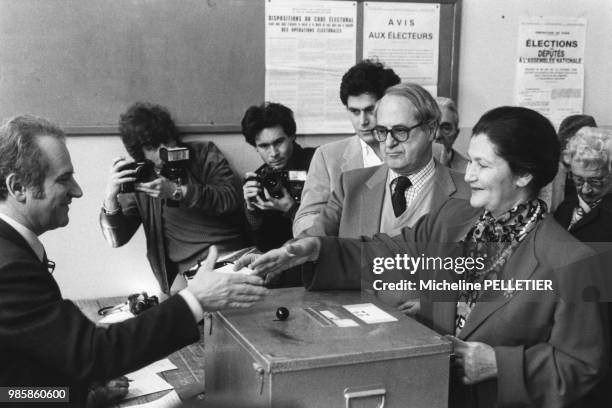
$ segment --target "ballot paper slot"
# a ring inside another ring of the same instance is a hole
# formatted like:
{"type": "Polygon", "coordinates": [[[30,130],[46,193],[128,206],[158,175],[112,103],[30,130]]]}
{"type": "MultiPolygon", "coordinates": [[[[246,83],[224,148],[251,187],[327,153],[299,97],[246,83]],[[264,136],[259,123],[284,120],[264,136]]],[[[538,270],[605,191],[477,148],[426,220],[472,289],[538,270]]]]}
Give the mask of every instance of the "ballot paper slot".
{"type": "Polygon", "coordinates": [[[347,313],[339,309],[321,310],[317,310],[313,308],[309,307],[304,309],[308,315],[321,325],[325,327],[359,327],[359,323],[353,319],[343,316],[347,313]]]}
{"type": "Polygon", "coordinates": [[[310,317],[321,326],[326,327],[334,326],[334,323],[319,312],[311,307],[308,307],[303,309],[309,317],[310,317]]]}

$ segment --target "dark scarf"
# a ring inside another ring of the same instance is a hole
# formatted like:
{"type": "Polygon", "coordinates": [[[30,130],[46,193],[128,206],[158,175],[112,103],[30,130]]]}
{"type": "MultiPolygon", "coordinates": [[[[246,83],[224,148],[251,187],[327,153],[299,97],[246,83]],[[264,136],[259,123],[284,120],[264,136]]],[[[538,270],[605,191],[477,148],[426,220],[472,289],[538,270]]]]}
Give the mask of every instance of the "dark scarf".
{"type": "MultiPolygon", "coordinates": [[[[463,241],[463,255],[474,259],[478,257],[484,258],[485,267],[481,270],[471,269],[466,272],[465,281],[469,283],[482,283],[485,279],[494,280],[503,277],[503,267],[518,245],[544,216],[547,209],[546,203],[538,199],[533,200],[517,205],[496,219],[486,210],[474,226],[470,230],[463,241]]],[[[457,305],[456,328],[457,335],[462,328],[481,292],[467,289],[460,292],[457,305]]]]}

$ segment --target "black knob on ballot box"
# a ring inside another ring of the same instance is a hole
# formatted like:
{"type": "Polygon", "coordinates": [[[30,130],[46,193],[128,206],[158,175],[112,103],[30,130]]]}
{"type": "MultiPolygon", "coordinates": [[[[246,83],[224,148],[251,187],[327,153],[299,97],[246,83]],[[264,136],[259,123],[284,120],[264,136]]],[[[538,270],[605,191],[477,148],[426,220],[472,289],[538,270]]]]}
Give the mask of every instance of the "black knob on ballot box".
{"type": "Polygon", "coordinates": [[[286,320],[289,316],[289,311],[287,308],[283,307],[279,307],[276,311],[276,315],[277,319],[282,321],[286,320]]]}

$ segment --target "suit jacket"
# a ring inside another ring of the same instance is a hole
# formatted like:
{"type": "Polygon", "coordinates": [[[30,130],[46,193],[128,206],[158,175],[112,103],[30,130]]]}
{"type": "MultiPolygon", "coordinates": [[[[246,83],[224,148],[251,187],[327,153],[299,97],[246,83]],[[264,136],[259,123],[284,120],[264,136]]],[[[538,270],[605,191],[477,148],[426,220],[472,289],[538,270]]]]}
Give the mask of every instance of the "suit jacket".
{"type": "Polygon", "coordinates": [[[105,381],[142,367],[175,351],[197,340],[199,333],[193,314],[181,296],[175,296],[134,318],[107,328],[97,327],[71,301],[63,299],[56,281],[38,259],[31,248],[19,233],[0,219],[0,386],[70,386],[70,403],[64,406],[84,407],[88,385],[94,381],[105,381]]]}
{"type": "MultiPolygon", "coordinates": [[[[356,238],[362,235],[370,236],[379,232],[383,204],[389,169],[387,165],[352,170],[342,173],[336,182],[329,200],[316,219],[312,227],[302,233],[307,236],[336,236],[350,238],[356,238]]],[[[463,175],[447,168],[435,160],[435,172],[433,178],[433,195],[431,201],[431,206],[426,212],[440,206],[451,197],[467,199],[470,195],[470,189],[463,179],[463,175]]]]}
{"type": "Polygon", "coordinates": [[[438,159],[442,163],[447,167],[451,169],[460,173],[465,173],[467,165],[469,162],[467,158],[460,153],[454,148],[452,150],[452,156],[451,160],[447,162],[446,157],[448,156],[445,149],[444,145],[438,143],[434,143],[432,147],[433,147],[433,152],[434,158],[438,159]]]}
{"type": "MultiPolygon", "coordinates": [[[[586,243],[601,242],[612,242],[612,195],[605,195],[601,203],[572,226],[569,232],[579,240],[586,243]]],[[[578,204],[578,198],[575,193],[565,199],[559,206],[554,214],[555,219],[565,228],[567,229],[571,221],[573,210],[578,204]]]]}
{"type": "Polygon", "coordinates": [[[466,158],[455,149],[453,149],[453,155],[452,159],[448,165],[448,167],[456,171],[461,173],[465,173],[467,165],[469,162],[467,158],[466,158]]]}
{"type": "MultiPolygon", "coordinates": [[[[452,383],[449,399],[452,406],[481,407],[560,407],[570,405],[589,390],[600,379],[608,358],[609,341],[605,323],[606,311],[599,303],[578,300],[599,271],[593,252],[570,235],[549,216],[534,228],[509,258],[504,271],[505,279],[551,279],[555,291],[485,292],[480,301],[476,303],[459,336],[462,340],[483,342],[494,347],[498,371],[498,378],[470,386],[452,383]]],[[[314,271],[303,276],[309,289],[357,289],[364,285],[371,288],[372,280],[384,275],[372,275],[374,257],[394,257],[399,253],[445,257],[460,249],[443,244],[462,240],[483,210],[471,208],[465,200],[450,199],[438,210],[422,218],[412,230],[404,230],[402,235],[393,238],[380,234],[371,239],[349,240],[327,237],[322,239],[321,252],[314,271]],[[361,278],[355,271],[362,270],[361,278]]],[[[457,292],[421,292],[421,319],[441,334],[454,334],[457,292]]],[[[420,280],[458,278],[454,271],[421,271],[420,280]]]]}
{"type": "Polygon", "coordinates": [[[294,219],[293,228],[293,235],[297,236],[312,225],[315,218],[328,201],[334,180],[336,180],[342,172],[363,167],[363,157],[359,137],[356,135],[351,137],[323,145],[316,150],[309,167],[307,179],[305,183],[300,206],[294,219]]]}

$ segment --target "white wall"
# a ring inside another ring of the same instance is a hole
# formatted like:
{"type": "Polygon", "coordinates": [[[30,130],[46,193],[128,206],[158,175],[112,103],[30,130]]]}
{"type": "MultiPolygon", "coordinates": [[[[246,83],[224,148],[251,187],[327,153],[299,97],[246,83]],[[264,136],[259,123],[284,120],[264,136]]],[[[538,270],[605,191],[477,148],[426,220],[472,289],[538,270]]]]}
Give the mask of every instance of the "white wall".
{"type": "MultiPolygon", "coordinates": [[[[497,106],[512,103],[514,85],[517,24],[520,16],[583,16],[587,18],[587,28],[584,112],[594,115],[600,125],[612,126],[612,114],[609,110],[609,96],[612,90],[612,75],[608,73],[609,54],[612,46],[612,0],[463,0],[458,99],[462,131],[458,145],[459,150],[465,151],[470,128],[485,111],[497,106]]],[[[73,137],[68,141],[79,180],[86,196],[72,203],[70,226],[42,235],[50,257],[58,263],[55,275],[66,297],[81,298],[120,295],[142,290],[154,291],[157,287],[145,257],[144,239],[141,230],[125,248],[110,249],[101,235],[98,224],[98,215],[110,162],[113,157],[123,153],[118,137],[73,137]]],[[[239,173],[256,168],[260,162],[252,148],[245,143],[240,135],[209,135],[204,138],[215,141],[239,173]]],[[[302,144],[312,146],[337,138],[311,138],[302,144]]]]}
{"type": "Polygon", "coordinates": [[[585,92],[584,113],[593,115],[601,126],[612,126],[612,114],[609,101],[612,90],[612,76],[608,67],[611,61],[612,37],[612,0],[463,0],[461,20],[458,106],[461,120],[462,133],[457,143],[459,150],[464,151],[470,134],[469,130],[484,112],[498,106],[512,104],[514,85],[518,27],[519,18],[523,16],[558,16],[585,17],[587,21],[585,56],[585,92]]]}

